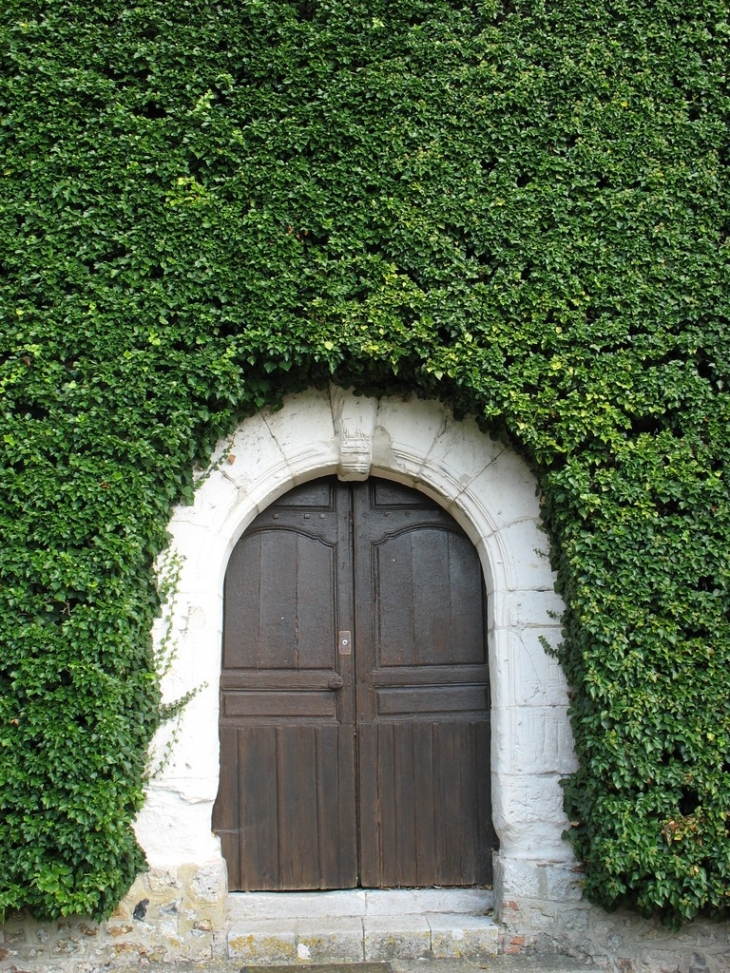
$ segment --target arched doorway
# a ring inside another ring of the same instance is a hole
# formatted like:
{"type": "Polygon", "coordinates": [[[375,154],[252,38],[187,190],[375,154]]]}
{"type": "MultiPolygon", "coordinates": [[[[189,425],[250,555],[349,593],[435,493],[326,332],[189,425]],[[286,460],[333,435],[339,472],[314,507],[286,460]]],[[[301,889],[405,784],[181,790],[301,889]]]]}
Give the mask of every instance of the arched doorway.
{"type": "MultiPolygon", "coordinates": [[[[441,402],[396,398],[371,399],[334,387],[288,395],[281,409],[262,411],[242,421],[232,436],[218,445],[209,469],[200,473],[192,505],[178,506],[169,526],[174,563],[178,566],[175,603],[160,619],[155,634],[161,645],[172,643],[176,652],[164,687],[170,701],[187,692],[195,694],[182,716],[170,758],[148,785],[146,802],[134,826],[152,870],[184,885],[192,868],[210,899],[223,903],[227,894],[226,866],[219,836],[211,832],[211,815],[220,781],[219,717],[224,578],[233,548],[257,516],[290,490],[317,477],[335,474],[345,482],[376,476],[417,489],[448,511],[477,549],[486,585],[489,644],[492,820],[500,843],[494,858],[495,913],[517,923],[515,909],[534,901],[564,902],[581,896],[570,845],[561,837],[567,827],[560,780],[575,769],[565,679],[556,659],[543,646],[560,642],[562,603],[554,588],[545,535],[539,530],[539,502],[534,475],[513,451],[482,433],[473,419],[457,420],[441,402]]],[[[256,915],[264,916],[277,896],[256,897],[256,915]]],[[[159,753],[169,752],[169,738],[160,734],[159,753]]]]}
{"type": "Polygon", "coordinates": [[[332,477],[314,480],[287,493],[256,518],[234,548],[226,572],[220,718],[221,780],[212,823],[220,836],[231,890],[292,890],[353,887],[466,886],[490,883],[494,841],[489,790],[489,696],[484,588],[477,551],[451,516],[423,493],[374,476],[365,482],[347,483],[332,477]]]}

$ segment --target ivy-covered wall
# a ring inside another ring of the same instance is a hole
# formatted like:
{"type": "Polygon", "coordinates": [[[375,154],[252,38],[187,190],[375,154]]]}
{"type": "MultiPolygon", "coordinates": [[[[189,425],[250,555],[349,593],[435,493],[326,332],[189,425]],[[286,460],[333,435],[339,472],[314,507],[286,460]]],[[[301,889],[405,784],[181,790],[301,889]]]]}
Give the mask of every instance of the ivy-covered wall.
{"type": "Polygon", "coordinates": [[[158,605],[152,569],[174,501],[191,498],[193,466],[239,418],[295,389],[332,381],[368,392],[410,392],[440,398],[514,444],[536,470],[566,611],[561,659],[573,687],[573,721],[580,769],[565,785],[575,851],[585,862],[585,893],[605,906],[626,905],[676,921],[702,913],[727,914],[730,901],[730,552],[729,109],[730,24],[725,0],[220,0],[97,0],[6,0],[0,12],[0,243],[2,314],[0,361],[0,631],[0,908],[28,906],[38,914],[108,913],[142,864],[129,824],[142,802],[147,745],[161,715],[149,630],[158,605]]]}

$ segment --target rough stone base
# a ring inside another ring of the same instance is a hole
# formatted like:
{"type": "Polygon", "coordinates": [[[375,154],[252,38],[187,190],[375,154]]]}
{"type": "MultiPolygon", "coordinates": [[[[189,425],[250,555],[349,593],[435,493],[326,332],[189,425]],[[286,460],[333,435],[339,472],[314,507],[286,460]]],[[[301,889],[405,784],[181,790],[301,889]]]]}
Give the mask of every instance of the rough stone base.
{"type": "Polygon", "coordinates": [[[192,865],[173,870],[153,870],[140,876],[108,921],[99,923],[83,918],[65,919],[50,923],[39,923],[23,913],[11,914],[0,930],[0,970],[21,973],[85,973],[102,968],[110,969],[134,962],[168,962],[176,959],[195,960],[210,958],[226,922],[226,902],[227,892],[225,866],[217,862],[201,867],[192,865]]]}
{"type": "Polygon", "coordinates": [[[677,933],[626,912],[609,914],[581,900],[580,874],[565,864],[508,860],[497,861],[495,896],[497,921],[484,914],[492,904],[492,893],[485,890],[424,890],[299,893],[227,894],[223,863],[153,871],[140,876],[113,916],[103,924],[79,917],[41,924],[22,914],[11,915],[0,929],[0,972],[5,973],[97,973],[185,961],[221,964],[236,962],[262,964],[373,961],[395,959],[484,959],[496,955],[570,957],[611,973],[730,973],[730,923],[692,922],[677,933]]]}
{"type": "Polygon", "coordinates": [[[592,964],[597,968],[616,973],[730,973],[730,923],[699,920],[689,923],[678,932],[673,932],[656,921],[645,920],[635,914],[622,910],[609,913],[582,900],[579,870],[566,865],[498,860],[496,864],[495,902],[497,918],[501,924],[499,953],[519,955],[566,955],[592,964]]]}

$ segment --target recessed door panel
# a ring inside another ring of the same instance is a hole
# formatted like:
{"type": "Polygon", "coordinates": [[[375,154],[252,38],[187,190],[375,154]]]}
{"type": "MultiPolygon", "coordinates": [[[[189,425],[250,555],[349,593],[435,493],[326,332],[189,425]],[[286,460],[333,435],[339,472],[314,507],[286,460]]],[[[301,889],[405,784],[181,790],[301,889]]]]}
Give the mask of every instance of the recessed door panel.
{"type": "MultiPolygon", "coordinates": [[[[478,663],[484,661],[484,639],[482,613],[477,609],[482,600],[480,565],[475,550],[466,537],[442,526],[414,525],[397,534],[386,534],[383,540],[372,545],[373,599],[377,629],[378,665],[386,666],[448,665],[478,663]]],[[[384,527],[391,527],[389,518],[384,527]]]]}
{"type": "Polygon", "coordinates": [[[302,530],[261,528],[245,536],[234,550],[228,570],[225,597],[227,609],[224,645],[224,668],[302,669],[331,666],[334,660],[333,635],[336,627],[333,597],[336,580],[336,541],[320,535],[311,536],[302,530]]]}

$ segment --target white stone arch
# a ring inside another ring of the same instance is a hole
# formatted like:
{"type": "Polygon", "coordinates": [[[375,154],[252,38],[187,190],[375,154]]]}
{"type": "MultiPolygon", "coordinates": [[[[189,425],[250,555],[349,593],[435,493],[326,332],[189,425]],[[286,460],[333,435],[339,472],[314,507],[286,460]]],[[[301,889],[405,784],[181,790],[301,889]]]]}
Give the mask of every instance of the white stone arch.
{"type": "Polygon", "coordinates": [[[448,409],[436,401],[365,398],[335,387],[288,396],[280,411],[265,410],[242,422],[229,441],[219,444],[211,469],[199,479],[194,505],[177,507],[170,525],[171,549],[180,560],[180,580],[170,622],[177,653],[164,688],[170,699],[202,686],[185,711],[169,762],[150,784],[146,804],[137,821],[137,835],[153,869],[221,863],[219,840],[211,833],[211,813],[219,784],[218,689],[221,662],[222,590],[228,558],[239,537],[260,511],[294,486],[316,477],[336,473],[346,481],[376,474],[419,489],[445,507],[468,534],[477,549],[484,571],[488,599],[492,737],[491,761],[493,818],[500,845],[496,868],[498,903],[521,896],[551,898],[550,873],[564,874],[573,861],[562,834],[566,826],[559,780],[575,767],[567,710],[567,689],[558,662],[543,649],[543,639],[554,645],[560,637],[559,616],[563,605],[554,591],[554,578],[546,556],[547,540],[539,528],[539,506],[534,475],[515,453],[482,433],[473,420],[456,421],[448,409]]]}

